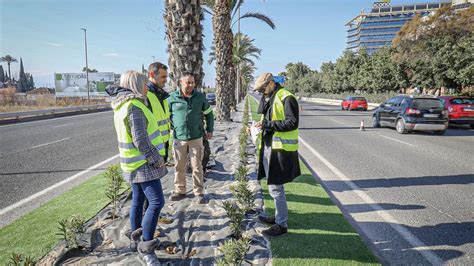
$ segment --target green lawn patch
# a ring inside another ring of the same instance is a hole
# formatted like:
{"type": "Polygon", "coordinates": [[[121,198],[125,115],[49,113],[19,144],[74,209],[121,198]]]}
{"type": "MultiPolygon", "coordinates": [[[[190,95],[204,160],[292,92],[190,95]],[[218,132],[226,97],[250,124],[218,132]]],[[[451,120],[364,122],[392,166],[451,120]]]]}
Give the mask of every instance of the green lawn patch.
{"type": "MultiPolygon", "coordinates": [[[[292,182],[284,185],[289,209],[288,234],[278,238],[270,239],[273,258],[273,265],[342,265],[379,264],[376,259],[365,245],[360,237],[345,219],[338,207],[333,204],[325,190],[316,182],[309,169],[300,161],[302,174],[292,182]]],[[[267,183],[263,180],[262,187],[264,194],[264,202],[266,211],[270,214],[274,214],[274,200],[269,196],[267,183]]],[[[256,113],[258,104],[252,96],[250,99],[252,116],[254,120],[260,118],[256,113]]]]}
{"type": "MultiPolygon", "coordinates": [[[[80,185],[57,197],[5,227],[0,230],[0,265],[5,265],[10,261],[11,253],[18,253],[33,257],[34,260],[38,260],[50,251],[59,241],[60,237],[56,235],[59,226],[58,221],[70,217],[75,214],[80,215],[87,220],[91,218],[109,203],[109,199],[105,195],[105,191],[107,184],[106,178],[102,174],[91,178],[80,185]]],[[[129,186],[125,185],[123,191],[129,186]]]]}

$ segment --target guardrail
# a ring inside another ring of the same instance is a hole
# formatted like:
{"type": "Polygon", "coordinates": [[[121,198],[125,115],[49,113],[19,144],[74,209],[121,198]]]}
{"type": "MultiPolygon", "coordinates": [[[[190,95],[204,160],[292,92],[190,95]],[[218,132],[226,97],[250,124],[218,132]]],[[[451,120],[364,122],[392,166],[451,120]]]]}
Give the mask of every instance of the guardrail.
{"type": "Polygon", "coordinates": [[[15,112],[8,112],[0,113],[0,124],[11,123],[22,121],[27,121],[54,117],[70,115],[97,111],[105,111],[111,109],[110,104],[101,104],[99,105],[88,105],[69,107],[56,108],[50,109],[29,111],[15,112]]]}

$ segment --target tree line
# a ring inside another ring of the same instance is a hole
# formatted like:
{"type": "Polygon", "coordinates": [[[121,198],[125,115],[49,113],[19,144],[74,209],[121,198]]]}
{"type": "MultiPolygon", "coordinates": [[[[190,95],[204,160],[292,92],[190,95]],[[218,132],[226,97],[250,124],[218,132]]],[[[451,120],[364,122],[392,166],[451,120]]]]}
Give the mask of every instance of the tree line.
{"type": "Polygon", "coordinates": [[[35,85],[33,75],[30,73],[25,72],[23,64],[22,58],[20,58],[20,65],[19,78],[17,81],[11,74],[11,63],[15,63],[19,61],[10,55],[7,55],[0,58],[0,62],[7,62],[8,72],[4,70],[2,65],[0,65],[0,81],[3,85],[8,84],[16,86],[18,92],[23,92],[23,93],[34,89],[35,85]]]}
{"type": "Polygon", "coordinates": [[[322,64],[319,71],[313,70],[302,62],[287,64],[284,72],[279,74],[286,76],[287,80],[285,86],[290,90],[301,94],[324,93],[345,93],[350,92],[371,93],[378,93],[403,92],[407,89],[417,87],[425,93],[440,94],[442,89],[449,89],[455,93],[473,93],[474,75],[474,5],[465,10],[457,11],[450,8],[442,8],[435,15],[425,17],[417,16],[412,20],[404,25],[398,33],[391,46],[382,47],[370,56],[363,48],[357,52],[346,51],[334,62],[327,62],[322,64]]]}

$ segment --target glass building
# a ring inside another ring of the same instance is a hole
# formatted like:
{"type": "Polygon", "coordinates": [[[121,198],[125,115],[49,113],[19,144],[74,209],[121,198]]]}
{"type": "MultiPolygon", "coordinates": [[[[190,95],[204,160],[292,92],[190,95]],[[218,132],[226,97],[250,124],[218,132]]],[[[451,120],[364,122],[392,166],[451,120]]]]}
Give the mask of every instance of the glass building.
{"type": "MultiPolygon", "coordinates": [[[[362,10],[361,13],[346,23],[347,28],[347,50],[355,52],[364,47],[370,55],[380,48],[386,45],[390,45],[397,33],[403,25],[419,14],[425,16],[430,14],[440,8],[446,6],[454,6],[456,1],[441,1],[435,2],[400,5],[391,5],[389,0],[374,2],[372,8],[367,10],[362,10]]],[[[463,1],[464,4],[470,4],[472,1],[463,1]]]]}

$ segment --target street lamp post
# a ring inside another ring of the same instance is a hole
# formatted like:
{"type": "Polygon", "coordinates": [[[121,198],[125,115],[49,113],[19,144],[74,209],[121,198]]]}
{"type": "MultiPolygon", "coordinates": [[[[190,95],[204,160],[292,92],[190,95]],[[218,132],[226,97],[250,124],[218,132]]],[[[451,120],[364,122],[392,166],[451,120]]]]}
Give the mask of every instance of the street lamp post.
{"type": "Polygon", "coordinates": [[[80,29],[84,31],[85,48],[85,52],[86,66],[86,85],[87,89],[88,105],[90,105],[90,95],[89,90],[90,92],[89,86],[89,82],[88,71],[89,73],[88,65],[88,61],[87,44],[87,36],[86,31],[88,31],[84,28],[82,28],[80,29]]]}
{"type": "Polygon", "coordinates": [[[153,62],[152,63],[156,62],[155,57],[156,56],[152,56],[153,60],[153,62]]]}

